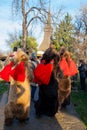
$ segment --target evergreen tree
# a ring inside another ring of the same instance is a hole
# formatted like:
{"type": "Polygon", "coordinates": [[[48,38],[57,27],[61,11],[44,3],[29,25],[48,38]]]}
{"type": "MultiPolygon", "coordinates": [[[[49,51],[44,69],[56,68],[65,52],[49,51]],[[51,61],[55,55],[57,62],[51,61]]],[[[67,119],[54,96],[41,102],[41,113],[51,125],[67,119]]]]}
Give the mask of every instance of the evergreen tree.
{"type": "Polygon", "coordinates": [[[73,36],[74,27],[72,23],[72,19],[70,15],[67,13],[62,21],[60,22],[59,26],[56,27],[56,30],[54,34],[54,42],[57,49],[58,50],[61,46],[65,46],[69,49],[70,49],[72,45],[71,45],[74,39],[73,36]]]}

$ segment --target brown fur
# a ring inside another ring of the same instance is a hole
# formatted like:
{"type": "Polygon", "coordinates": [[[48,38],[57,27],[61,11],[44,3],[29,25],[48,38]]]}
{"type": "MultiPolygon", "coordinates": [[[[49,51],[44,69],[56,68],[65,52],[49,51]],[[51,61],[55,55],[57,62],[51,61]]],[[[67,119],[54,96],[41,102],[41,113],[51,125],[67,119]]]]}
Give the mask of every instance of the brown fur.
{"type": "Polygon", "coordinates": [[[20,50],[15,54],[14,58],[14,62],[15,64],[14,68],[19,62],[23,61],[25,64],[25,68],[26,76],[24,82],[15,81],[11,76],[10,79],[10,88],[9,93],[8,102],[5,107],[5,123],[6,125],[10,125],[13,121],[14,118],[17,118],[19,120],[23,120],[28,118],[29,117],[30,107],[30,102],[31,98],[30,100],[31,95],[30,90],[30,72],[28,64],[28,58],[26,54],[21,50],[20,50]]]}
{"type": "Polygon", "coordinates": [[[66,98],[70,95],[71,91],[71,82],[70,77],[66,76],[67,77],[64,77],[58,80],[58,88],[59,86],[58,93],[58,98],[59,104],[59,108],[60,110],[61,106],[66,98]]]}

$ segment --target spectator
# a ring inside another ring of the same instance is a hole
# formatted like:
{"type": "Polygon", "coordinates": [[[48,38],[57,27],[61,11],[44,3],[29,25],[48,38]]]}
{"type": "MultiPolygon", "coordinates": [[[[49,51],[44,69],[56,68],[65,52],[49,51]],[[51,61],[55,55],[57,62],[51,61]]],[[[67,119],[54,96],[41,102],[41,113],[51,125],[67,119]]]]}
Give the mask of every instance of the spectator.
{"type": "MultiPolygon", "coordinates": [[[[31,68],[33,72],[34,70],[37,66],[38,62],[39,63],[37,59],[36,53],[34,52],[32,52],[31,57],[30,61],[31,59],[31,68]]],[[[39,85],[33,82],[31,82],[31,97],[32,101],[35,101],[35,98],[34,98],[36,90],[38,86],[39,85]]]]}
{"type": "Polygon", "coordinates": [[[81,90],[83,90],[84,91],[86,87],[85,81],[86,79],[86,65],[84,61],[85,60],[80,60],[79,63],[80,61],[80,66],[78,68],[80,76],[80,80],[81,90]]]}

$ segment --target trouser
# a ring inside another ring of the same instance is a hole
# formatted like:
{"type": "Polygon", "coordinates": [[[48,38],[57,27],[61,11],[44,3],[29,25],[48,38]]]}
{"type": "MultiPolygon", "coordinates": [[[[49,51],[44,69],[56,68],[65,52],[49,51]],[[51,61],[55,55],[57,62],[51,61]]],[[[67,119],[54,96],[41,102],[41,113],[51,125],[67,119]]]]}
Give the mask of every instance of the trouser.
{"type": "Polygon", "coordinates": [[[86,88],[85,83],[85,78],[80,78],[81,90],[85,90],[85,86],[86,88]]]}
{"type": "Polygon", "coordinates": [[[34,99],[34,97],[36,90],[37,87],[32,85],[31,86],[31,98],[34,99]]]}

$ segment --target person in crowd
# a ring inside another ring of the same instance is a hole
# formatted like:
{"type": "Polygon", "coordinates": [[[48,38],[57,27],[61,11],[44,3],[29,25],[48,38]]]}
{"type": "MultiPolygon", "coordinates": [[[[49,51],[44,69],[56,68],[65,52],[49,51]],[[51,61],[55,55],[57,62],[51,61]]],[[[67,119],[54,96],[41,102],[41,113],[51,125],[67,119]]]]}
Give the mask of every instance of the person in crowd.
{"type": "Polygon", "coordinates": [[[85,62],[86,74],[86,79],[87,77],[87,61],[85,62]]]}
{"type": "MultiPolygon", "coordinates": [[[[71,85],[68,84],[71,82],[71,77],[75,75],[78,73],[78,69],[74,61],[72,59],[69,51],[66,50],[66,47],[63,46],[60,48],[60,51],[59,54],[60,54],[60,63],[59,63],[60,67],[63,72],[64,75],[64,79],[66,79],[66,81],[68,81],[67,85],[69,85],[69,86],[67,86],[68,90],[70,85],[70,89],[71,89],[71,85]]],[[[62,104],[63,107],[65,107],[65,106],[70,104],[70,94],[65,99],[64,102],[62,104]]],[[[71,92],[71,90],[69,91],[69,94],[71,92]]],[[[63,83],[62,86],[63,86],[63,83]]]]}
{"type": "Polygon", "coordinates": [[[60,68],[63,70],[64,76],[70,76],[70,77],[74,76],[78,73],[78,69],[76,64],[74,60],[72,59],[71,54],[69,51],[67,51],[65,47],[62,47],[60,50],[60,68]]]}
{"type": "Polygon", "coordinates": [[[35,104],[35,109],[36,115],[40,117],[42,115],[50,116],[51,117],[55,115],[58,110],[58,82],[56,76],[59,70],[59,63],[58,65],[59,60],[59,56],[54,48],[50,47],[44,52],[42,59],[41,58],[41,62],[36,68],[34,74],[36,79],[35,82],[38,82],[39,86],[39,98],[38,100],[35,104]]]}
{"type": "Polygon", "coordinates": [[[80,66],[78,68],[80,76],[80,80],[81,90],[83,90],[84,91],[86,87],[85,81],[86,79],[86,65],[84,61],[85,60],[80,60],[79,63],[80,61],[80,66]]]}
{"type": "Polygon", "coordinates": [[[38,63],[40,63],[42,55],[37,55],[37,59],[38,63]]]}
{"type": "MultiPolygon", "coordinates": [[[[34,51],[33,53],[32,51],[30,60],[31,66],[32,71],[34,71],[34,70],[37,66],[39,63],[37,59],[36,53],[34,51]]],[[[31,100],[34,101],[35,101],[35,94],[37,87],[38,89],[38,84],[34,82],[31,82],[31,100]]]]}

